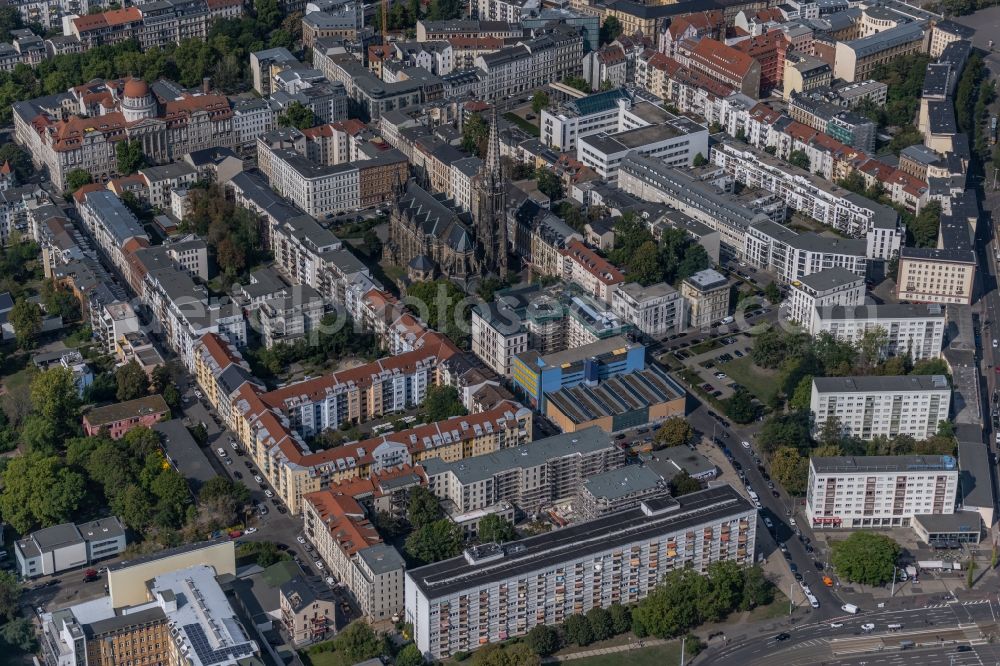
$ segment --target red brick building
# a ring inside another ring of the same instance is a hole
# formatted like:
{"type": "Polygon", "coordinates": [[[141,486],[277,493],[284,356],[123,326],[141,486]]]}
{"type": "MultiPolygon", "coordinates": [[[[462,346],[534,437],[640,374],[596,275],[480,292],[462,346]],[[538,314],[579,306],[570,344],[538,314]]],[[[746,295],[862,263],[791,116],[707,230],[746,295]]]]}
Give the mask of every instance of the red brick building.
{"type": "Polygon", "coordinates": [[[132,429],[139,426],[150,427],[169,414],[170,410],[163,398],[158,394],[93,409],[83,417],[83,427],[86,435],[91,436],[99,434],[102,430],[106,430],[112,439],[119,439],[132,429]]]}

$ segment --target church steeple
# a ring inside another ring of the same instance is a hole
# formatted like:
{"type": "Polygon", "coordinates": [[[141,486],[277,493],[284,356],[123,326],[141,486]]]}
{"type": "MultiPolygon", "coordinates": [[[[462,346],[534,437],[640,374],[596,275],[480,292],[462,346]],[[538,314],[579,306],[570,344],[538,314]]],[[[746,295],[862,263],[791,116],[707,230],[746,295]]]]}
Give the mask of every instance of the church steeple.
{"type": "Polygon", "coordinates": [[[497,110],[495,104],[491,107],[490,127],[486,158],[479,175],[477,186],[478,196],[477,235],[484,255],[483,272],[487,274],[494,273],[503,279],[507,278],[507,252],[506,190],[501,165],[497,110]]]}

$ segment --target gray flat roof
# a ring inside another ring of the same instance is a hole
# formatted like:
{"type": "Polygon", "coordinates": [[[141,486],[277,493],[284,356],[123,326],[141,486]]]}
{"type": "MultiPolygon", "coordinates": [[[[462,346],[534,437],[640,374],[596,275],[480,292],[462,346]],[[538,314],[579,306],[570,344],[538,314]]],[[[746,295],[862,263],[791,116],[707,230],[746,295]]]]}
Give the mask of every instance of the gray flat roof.
{"type": "Polygon", "coordinates": [[[804,276],[799,281],[804,285],[819,292],[825,291],[850,284],[860,281],[864,282],[864,277],[838,266],[804,276]]]}
{"type": "Polygon", "coordinates": [[[848,456],[826,457],[811,457],[810,462],[814,470],[818,473],[836,473],[855,474],[881,472],[934,471],[957,471],[957,461],[952,456],[930,456],[904,455],[902,456],[848,456]]]}
{"type": "Polygon", "coordinates": [[[696,478],[710,473],[717,469],[714,463],[704,456],[685,445],[664,448],[653,452],[644,463],[665,480],[668,481],[682,471],[686,471],[689,475],[696,478]]]}
{"type": "Polygon", "coordinates": [[[449,472],[453,473],[464,485],[490,478],[498,473],[513,469],[535,467],[555,458],[592,453],[614,447],[610,435],[597,427],[590,427],[573,433],[564,433],[541,439],[525,445],[501,449],[491,454],[476,456],[453,462],[444,462],[436,458],[429,459],[421,463],[429,476],[449,472]]]}
{"type": "Polygon", "coordinates": [[[829,306],[816,308],[819,318],[824,321],[841,320],[881,320],[904,319],[920,319],[931,318],[945,320],[944,308],[936,304],[901,304],[887,303],[885,304],[870,304],[850,307],[840,306],[829,306]]]}
{"type": "Polygon", "coordinates": [[[656,366],[650,366],[646,369],[610,377],[594,387],[585,383],[546,393],[546,400],[577,425],[597,419],[636,411],[658,404],[684,398],[686,394],[683,388],[656,366]]]}
{"type": "Polygon", "coordinates": [[[728,285],[728,279],[720,273],[714,269],[709,268],[698,272],[685,279],[685,281],[702,291],[723,287],[728,285]]]}
{"type": "Polygon", "coordinates": [[[993,488],[990,471],[991,467],[989,447],[981,441],[958,441],[958,453],[960,473],[959,478],[959,487],[962,504],[967,507],[988,507],[992,509],[995,505],[993,488]]]}
{"type": "Polygon", "coordinates": [[[397,570],[405,569],[405,562],[396,548],[383,542],[371,546],[358,551],[358,555],[366,564],[373,573],[377,575],[397,570]]]}
{"type": "Polygon", "coordinates": [[[182,475],[190,481],[195,481],[191,485],[197,490],[203,484],[217,475],[212,467],[203,450],[197,444],[188,430],[180,419],[173,419],[155,424],[152,429],[161,435],[166,453],[182,475]]]}
{"type": "Polygon", "coordinates": [[[641,491],[661,487],[666,489],[659,474],[644,466],[632,465],[627,466],[592,476],[584,482],[584,488],[595,498],[617,499],[641,491]]]}
{"type": "Polygon", "coordinates": [[[982,520],[980,514],[975,511],[957,511],[951,514],[922,514],[913,516],[913,520],[919,523],[931,536],[938,535],[949,535],[963,533],[973,533],[982,534],[982,520]]]}
{"type": "Polygon", "coordinates": [[[896,376],[865,376],[843,377],[817,377],[813,379],[814,386],[821,393],[852,392],[888,392],[895,393],[900,392],[940,390],[950,390],[947,378],[942,375],[898,375],[896,376]]]}
{"type": "Polygon", "coordinates": [[[59,547],[69,544],[82,542],[83,539],[76,525],[72,523],[65,523],[41,529],[29,535],[43,552],[52,550],[59,547]]]}
{"type": "Polygon", "coordinates": [[[753,506],[728,485],[675,498],[657,498],[643,502],[649,513],[641,506],[506,544],[497,549],[498,558],[479,561],[472,565],[464,555],[409,571],[407,575],[428,598],[437,599],[465,589],[479,587],[534,571],[547,569],[568,561],[578,560],[630,543],[646,541],[668,534],[754,512],[753,506]]]}
{"type": "Polygon", "coordinates": [[[633,345],[624,336],[614,336],[586,345],[539,357],[545,366],[553,367],[581,361],[587,358],[608,354],[620,348],[630,349],[633,345]]]}

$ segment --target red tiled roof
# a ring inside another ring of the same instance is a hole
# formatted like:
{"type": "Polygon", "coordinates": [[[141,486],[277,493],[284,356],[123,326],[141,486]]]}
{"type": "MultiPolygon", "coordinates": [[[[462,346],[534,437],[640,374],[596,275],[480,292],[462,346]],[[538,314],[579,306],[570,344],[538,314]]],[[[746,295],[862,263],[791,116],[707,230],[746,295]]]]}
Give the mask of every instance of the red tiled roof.
{"type": "Polygon", "coordinates": [[[142,15],[139,9],[135,7],[127,7],[129,8],[112,10],[101,13],[81,16],[72,20],[78,32],[82,33],[88,31],[101,29],[141,21],[142,15]]]}
{"type": "Polygon", "coordinates": [[[748,54],[710,38],[702,38],[694,47],[692,51],[693,58],[714,70],[720,71],[731,77],[745,77],[753,67],[754,59],[748,54]]]}
{"type": "Polygon", "coordinates": [[[562,255],[569,257],[604,284],[611,285],[623,282],[625,278],[621,271],[615,266],[579,241],[575,239],[569,243],[565,249],[559,250],[562,255]]]}

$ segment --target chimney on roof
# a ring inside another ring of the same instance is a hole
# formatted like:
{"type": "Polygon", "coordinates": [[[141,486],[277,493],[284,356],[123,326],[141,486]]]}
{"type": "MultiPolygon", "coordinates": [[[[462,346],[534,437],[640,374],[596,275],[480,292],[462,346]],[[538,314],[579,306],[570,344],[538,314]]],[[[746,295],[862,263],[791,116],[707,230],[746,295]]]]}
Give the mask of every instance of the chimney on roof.
{"type": "Polygon", "coordinates": [[[207,77],[203,77],[202,86],[202,90],[203,94],[209,94],[211,89],[211,78],[206,76],[207,77]]]}

